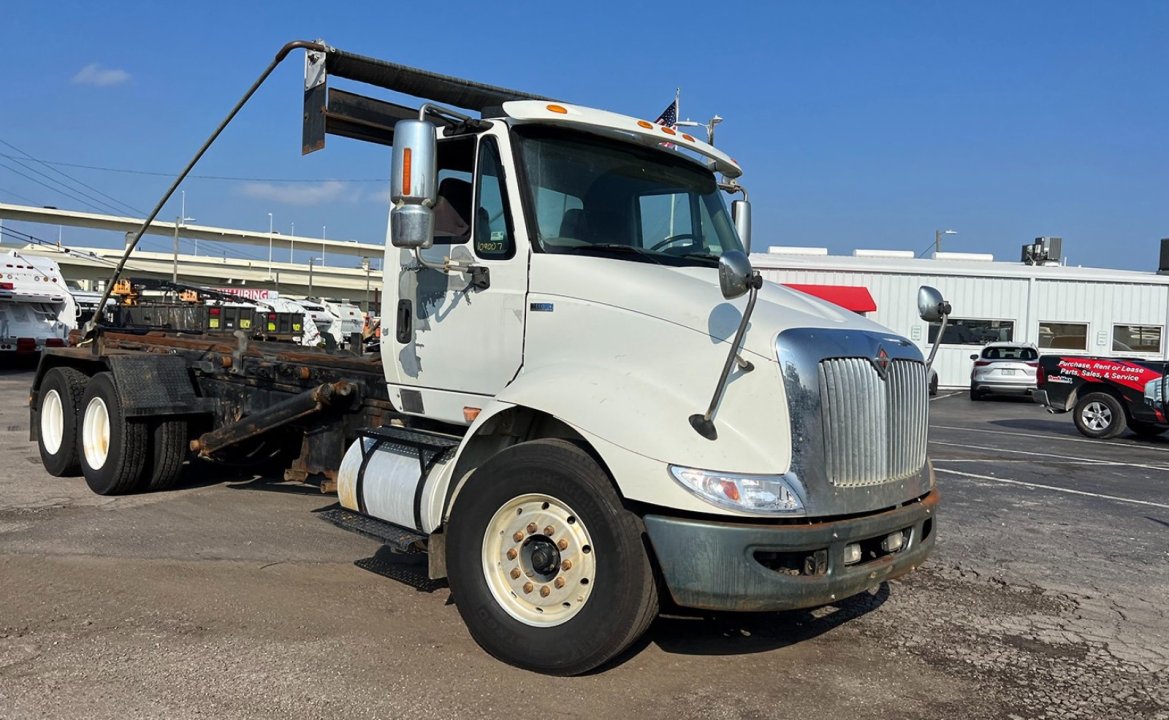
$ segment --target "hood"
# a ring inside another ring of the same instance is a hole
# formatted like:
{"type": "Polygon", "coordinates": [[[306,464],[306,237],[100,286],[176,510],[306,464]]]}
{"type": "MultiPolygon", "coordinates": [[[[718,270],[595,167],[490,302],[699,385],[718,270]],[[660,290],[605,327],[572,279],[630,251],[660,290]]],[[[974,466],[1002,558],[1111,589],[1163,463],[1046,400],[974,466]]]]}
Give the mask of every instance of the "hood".
{"type": "MultiPolygon", "coordinates": [[[[532,256],[531,290],[536,293],[566,297],[610,305],[688,328],[717,340],[733,339],[747,302],[747,295],[728,301],[721,294],[717,267],[674,267],[634,261],[572,255],[539,253],[532,256]]],[[[889,329],[841,307],[766,280],[761,290],[743,344],[746,351],[775,362],[774,342],[778,334],[792,328],[817,328],[850,329],[889,334],[889,329]]]]}

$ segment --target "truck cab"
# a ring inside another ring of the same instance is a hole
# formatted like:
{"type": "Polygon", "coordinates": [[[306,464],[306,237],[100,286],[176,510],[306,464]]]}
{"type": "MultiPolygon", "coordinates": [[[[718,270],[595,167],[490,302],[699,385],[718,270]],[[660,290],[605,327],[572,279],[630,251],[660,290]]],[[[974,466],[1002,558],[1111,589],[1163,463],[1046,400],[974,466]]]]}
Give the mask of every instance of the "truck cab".
{"type": "Polygon", "coordinates": [[[613,633],[596,633],[594,611],[640,628],[659,591],[679,606],[709,610],[781,610],[831,603],[918,567],[934,545],[937,491],[926,453],[928,386],[926,364],[914,344],[867,319],[762,280],[747,300],[726,293],[727,264],[746,259],[749,204],[727,210],[726,194],[740,192],[738,162],[701,140],[634,118],[568,104],[526,100],[503,103],[501,116],[445,130],[438,124],[414,120],[394,149],[394,206],[388,223],[383,318],[394,319],[381,338],[381,355],[391,398],[412,420],[356,443],[342,467],[338,491],[344,506],[430,536],[434,575],[447,575],[464,618],[483,647],[512,663],[553,672],[578,672],[612,649],[613,633]],[[449,437],[449,447],[424,445],[427,431],[449,437]],[[565,643],[588,652],[565,658],[565,643]]]}

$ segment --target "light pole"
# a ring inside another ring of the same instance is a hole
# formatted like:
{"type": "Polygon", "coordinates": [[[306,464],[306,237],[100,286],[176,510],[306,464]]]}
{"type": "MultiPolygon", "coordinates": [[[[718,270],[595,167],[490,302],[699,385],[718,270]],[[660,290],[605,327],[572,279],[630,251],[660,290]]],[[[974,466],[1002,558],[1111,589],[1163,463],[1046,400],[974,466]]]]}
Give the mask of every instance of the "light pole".
{"type": "Polygon", "coordinates": [[[943,235],[956,235],[957,231],[950,229],[945,230],[935,230],[935,239],[934,248],[935,254],[941,251],[940,240],[943,235]]]}
{"type": "Polygon", "coordinates": [[[196,219],[185,216],[185,191],[182,191],[181,198],[181,208],[180,213],[175,222],[173,248],[172,282],[177,283],[178,279],[179,232],[180,228],[185,221],[193,221],[196,219]]]}
{"type": "Polygon", "coordinates": [[[317,257],[311,257],[309,260],[308,287],[308,294],[310,298],[312,296],[313,288],[313,266],[314,262],[321,259],[317,257]]]}
{"type": "Polygon", "coordinates": [[[269,265],[269,277],[272,277],[273,267],[273,236],[274,232],[273,219],[273,213],[268,212],[269,222],[269,259],[268,257],[269,265]]]}
{"type": "Polygon", "coordinates": [[[295,222],[290,222],[290,264],[294,263],[294,248],[295,226],[295,222]]]}
{"type": "Polygon", "coordinates": [[[326,226],[322,224],[322,247],[321,264],[324,265],[325,263],[325,259],[326,249],[325,245],[326,233],[326,226]]]}

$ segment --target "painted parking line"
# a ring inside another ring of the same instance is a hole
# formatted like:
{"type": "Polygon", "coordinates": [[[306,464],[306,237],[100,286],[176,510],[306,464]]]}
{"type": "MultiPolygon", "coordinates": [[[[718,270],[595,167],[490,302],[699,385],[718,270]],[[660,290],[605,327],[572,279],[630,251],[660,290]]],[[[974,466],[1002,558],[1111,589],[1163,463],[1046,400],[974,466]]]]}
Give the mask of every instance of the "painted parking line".
{"type": "Polygon", "coordinates": [[[1042,484],[964,472],[942,468],[935,468],[935,472],[943,474],[952,475],[971,479],[1040,489],[1063,493],[1111,500],[1116,502],[1169,509],[1169,504],[1165,504],[1123,497],[1042,484]]]}
{"type": "Polygon", "coordinates": [[[1021,432],[992,430],[967,427],[962,427],[935,425],[931,425],[931,428],[1002,435],[1007,435],[1015,437],[1025,437],[1049,440],[1060,440],[1068,442],[1087,443],[1099,446],[1114,446],[1137,447],[1144,449],[1159,451],[1169,451],[1169,446],[1118,440],[1107,441],[1080,437],[1072,437],[1054,434],[1025,433],[1021,432]]]}
{"type": "MultiPolygon", "coordinates": [[[[1034,464],[1038,461],[1031,459],[974,458],[941,458],[931,454],[929,459],[935,463],[941,462],[950,463],[982,463],[1005,464],[1034,464]]],[[[1092,466],[1102,464],[1101,461],[1091,460],[1045,460],[1041,462],[1045,465],[1081,465],[1092,466]]]]}
{"type": "Polygon", "coordinates": [[[1163,466],[1124,462],[1120,461],[1062,455],[1026,450],[1013,450],[996,447],[979,446],[962,443],[953,443],[934,440],[929,440],[930,444],[974,450],[983,450],[998,453],[1005,453],[1025,455],[1032,457],[1044,457],[1065,460],[1078,460],[1089,464],[1126,467],[1164,471],[1169,471],[1169,467],[1163,466]]]}
{"type": "Polygon", "coordinates": [[[929,401],[930,402],[956,396],[962,394],[961,392],[953,392],[948,394],[935,396],[930,398],[929,401]]]}

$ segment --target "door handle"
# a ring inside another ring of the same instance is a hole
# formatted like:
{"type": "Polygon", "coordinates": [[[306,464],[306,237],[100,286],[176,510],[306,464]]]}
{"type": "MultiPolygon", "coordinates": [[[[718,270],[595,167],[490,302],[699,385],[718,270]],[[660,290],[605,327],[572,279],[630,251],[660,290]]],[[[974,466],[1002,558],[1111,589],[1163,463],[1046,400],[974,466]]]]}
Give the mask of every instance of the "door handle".
{"type": "Polygon", "coordinates": [[[400,299],[397,307],[396,330],[396,339],[399,344],[408,344],[412,338],[412,302],[408,299],[400,299]]]}

